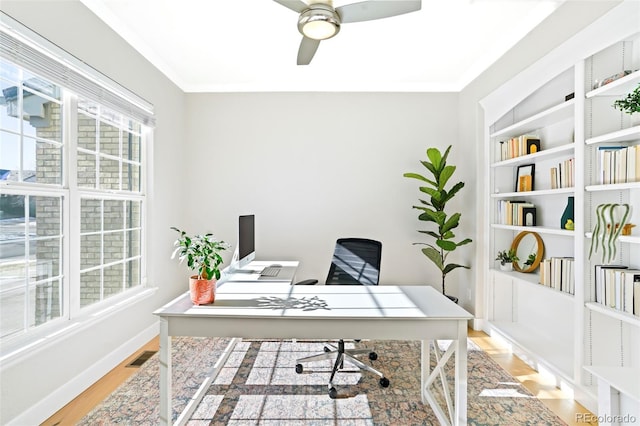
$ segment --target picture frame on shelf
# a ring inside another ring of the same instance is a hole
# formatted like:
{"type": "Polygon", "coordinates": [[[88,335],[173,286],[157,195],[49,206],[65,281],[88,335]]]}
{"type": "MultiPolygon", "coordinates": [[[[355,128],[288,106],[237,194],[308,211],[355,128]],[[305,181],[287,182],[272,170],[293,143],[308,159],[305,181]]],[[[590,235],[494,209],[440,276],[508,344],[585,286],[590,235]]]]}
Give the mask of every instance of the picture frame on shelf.
{"type": "Polygon", "coordinates": [[[534,207],[524,207],[522,210],[523,219],[522,222],[524,226],[536,226],[536,208],[534,207]]]}
{"type": "Polygon", "coordinates": [[[517,167],[517,171],[515,185],[515,192],[523,192],[534,191],[535,164],[525,164],[517,167]]]}
{"type": "Polygon", "coordinates": [[[530,138],[532,139],[527,139],[526,146],[526,150],[527,154],[532,154],[536,153],[540,151],[540,140],[538,139],[530,138]]]}

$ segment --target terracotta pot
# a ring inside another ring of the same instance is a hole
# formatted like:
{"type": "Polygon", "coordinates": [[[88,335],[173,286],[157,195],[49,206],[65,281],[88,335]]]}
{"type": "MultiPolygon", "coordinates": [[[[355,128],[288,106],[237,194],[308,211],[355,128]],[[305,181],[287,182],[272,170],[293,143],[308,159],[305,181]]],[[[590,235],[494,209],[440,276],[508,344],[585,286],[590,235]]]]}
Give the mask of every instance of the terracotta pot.
{"type": "Polygon", "coordinates": [[[194,275],[195,276],[190,277],[190,281],[189,285],[191,300],[196,305],[201,305],[206,304],[213,303],[215,299],[215,295],[216,281],[215,279],[210,280],[206,279],[198,279],[198,276],[194,275]]]}

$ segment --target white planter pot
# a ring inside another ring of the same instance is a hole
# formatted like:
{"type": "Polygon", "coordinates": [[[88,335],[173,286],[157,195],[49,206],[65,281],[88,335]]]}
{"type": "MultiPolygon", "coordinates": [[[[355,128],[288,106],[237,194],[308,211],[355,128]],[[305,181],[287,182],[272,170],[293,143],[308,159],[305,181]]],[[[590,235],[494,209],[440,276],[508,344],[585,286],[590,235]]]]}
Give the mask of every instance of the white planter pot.
{"type": "Polygon", "coordinates": [[[500,264],[500,269],[503,271],[512,271],[513,269],[513,265],[512,263],[509,263],[505,264],[500,264]]]}

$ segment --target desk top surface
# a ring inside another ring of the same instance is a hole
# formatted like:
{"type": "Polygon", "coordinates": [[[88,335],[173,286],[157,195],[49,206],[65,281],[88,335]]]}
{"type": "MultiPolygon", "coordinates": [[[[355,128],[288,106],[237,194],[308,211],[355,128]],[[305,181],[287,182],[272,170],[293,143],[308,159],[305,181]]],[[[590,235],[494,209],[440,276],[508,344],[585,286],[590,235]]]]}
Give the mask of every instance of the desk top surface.
{"type": "Polygon", "coordinates": [[[264,318],[345,319],[349,318],[384,319],[465,320],[472,319],[472,315],[430,286],[387,286],[327,285],[297,286],[279,282],[252,282],[224,282],[217,288],[214,304],[197,306],[191,302],[188,292],[180,296],[153,313],[162,317],[221,317],[264,318]]]}

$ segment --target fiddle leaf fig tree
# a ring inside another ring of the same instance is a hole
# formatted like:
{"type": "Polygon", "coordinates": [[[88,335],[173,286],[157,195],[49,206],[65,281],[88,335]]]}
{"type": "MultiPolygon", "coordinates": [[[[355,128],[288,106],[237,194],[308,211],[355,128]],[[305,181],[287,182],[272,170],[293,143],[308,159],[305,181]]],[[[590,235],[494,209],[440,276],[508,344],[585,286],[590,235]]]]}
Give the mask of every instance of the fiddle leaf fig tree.
{"type": "Polygon", "coordinates": [[[454,263],[447,263],[448,256],[459,247],[472,242],[468,237],[456,243],[453,230],[459,226],[461,213],[449,213],[445,211],[447,204],[464,186],[464,182],[459,182],[446,189],[447,184],[456,170],[456,166],[446,164],[451,147],[450,145],[443,154],[436,148],[428,148],[427,153],[428,160],[420,162],[430,173],[433,177],[426,177],[417,173],[406,173],[402,176],[421,181],[425,185],[419,187],[420,191],[429,197],[425,199],[419,199],[420,204],[412,207],[421,211],[418,217],[420,221],[426,222],[433,229],[417,231],[432,238],[434,242],[428,243],[414,243],[414,244],[427,246],[422,249],[422,253],[437,266],[441,273],[442,291],[445,295],[445,279],[447,274],[457,268],[464,268],[469,269],[471,267],[454,263]]]}

